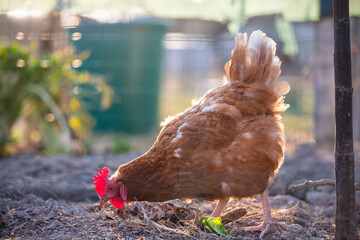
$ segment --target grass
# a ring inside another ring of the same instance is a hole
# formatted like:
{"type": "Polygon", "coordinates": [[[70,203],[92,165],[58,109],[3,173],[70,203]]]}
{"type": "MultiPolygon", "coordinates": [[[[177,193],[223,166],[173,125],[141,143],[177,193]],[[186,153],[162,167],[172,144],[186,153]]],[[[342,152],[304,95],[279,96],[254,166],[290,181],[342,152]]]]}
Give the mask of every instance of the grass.
{"type": "Polygon", "coordinates": [[[123,134],[118,134],[113,137],[111,152],[114,154],[118,154],[130,151],[131,147],[130,143],[129,138],[127,135],[123,134]]]}

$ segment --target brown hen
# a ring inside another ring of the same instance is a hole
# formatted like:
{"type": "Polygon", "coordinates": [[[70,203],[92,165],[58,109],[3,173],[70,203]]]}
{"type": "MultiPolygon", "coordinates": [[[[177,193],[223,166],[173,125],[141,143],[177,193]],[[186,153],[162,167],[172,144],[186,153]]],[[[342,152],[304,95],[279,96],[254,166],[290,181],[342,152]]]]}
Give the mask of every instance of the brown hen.
{"type": "Polygon", "coordinates": [[[231,55],[231,59],[224,67],[228,82],[222,86],[209,90],[199,102],[185,111],[165,121],[163,127],[151,149],[143,155],[126,164],[120,166],[109,180],[104,174],[97,176],[98,185],[103,185],[99,194],[102,206],[108,201],[112,200],[113,206],[122,207],[124,202],[139,201],[148,201],[157,202],[175,199],[183,199],[200,198],[211,201],[218,200],[217,205],[210,217],[219,217],[229,199],[234,198],[240,199],[260,194],[264,213],[264,223],[260,226],[244,228],[246,230],[255,230],[262,231],[261,237],[268,231],[272,219],[267,188],[283,162],[285,141],[283,126],[278,115],[286,110],[286,106],[283,102],[283,94],[276,90],[275,81],[279,76],[281,63],[275,54],[276,46],[275,42],[260,31],[254,31],[247,44],[247,34],[236,34],[235,39],[235,46],[231,55]]]}

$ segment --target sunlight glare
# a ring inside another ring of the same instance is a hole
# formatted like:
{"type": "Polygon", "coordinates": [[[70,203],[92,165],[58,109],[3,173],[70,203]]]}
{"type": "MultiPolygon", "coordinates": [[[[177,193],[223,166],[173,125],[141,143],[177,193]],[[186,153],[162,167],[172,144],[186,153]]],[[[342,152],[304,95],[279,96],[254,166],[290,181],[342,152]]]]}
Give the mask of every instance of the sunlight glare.
{"type": "Polygon", "coordinates": [[[80,59],[74,59],[72,62],[72,67],[74,68],[78,68],[82,66],[82,60],[80,59]]]}
{"type": "Polygon", "coordinates": [[[18,59],[16,65],[16,66],[20,68],[24,67],[26,63],[25,62],[23,59],[18,59]]]}
{"type": "Polygon", "coordinates": [[[19,32],[17,33],[15,38],[17,39],[15,40],[23,40],[24,38],[24,33],[23,32],[19,32]]]}
{"type": "Polygon", "coordinates": [[[81,39],[82,37],[82,36],[81,32],[74,32],[73,34],[72,32],[71,38],[73,41],[77,41],[81,39]]]}
{"type": "Polygon", "coordinates": [[[53,122],[55,119],[55,115],[52,113],[47,114],[45,116],[45,120],[49,122],[53,122]]]}
{"type": "Polygon", "coordinates": [[[13,9],[15,10],[8,11],[7,14],[8,16],[13,18],[17,18],[21,19],[22,18],[33,17],[35,18],[43,16],[45,13],[44,11],[38,10],[19,9],[13,9]]]}

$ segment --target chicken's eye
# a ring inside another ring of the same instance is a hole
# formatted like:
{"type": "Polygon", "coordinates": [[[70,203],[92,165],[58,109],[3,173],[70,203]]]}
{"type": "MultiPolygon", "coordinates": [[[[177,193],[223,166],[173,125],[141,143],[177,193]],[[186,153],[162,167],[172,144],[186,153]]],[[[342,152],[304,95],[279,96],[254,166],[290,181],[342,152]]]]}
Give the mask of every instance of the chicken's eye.
{"type": "Polygon", "coordinates": [[[112,185],[111,187],[110,185],[109,190],[112,191],[113,189],[112,185]]]}

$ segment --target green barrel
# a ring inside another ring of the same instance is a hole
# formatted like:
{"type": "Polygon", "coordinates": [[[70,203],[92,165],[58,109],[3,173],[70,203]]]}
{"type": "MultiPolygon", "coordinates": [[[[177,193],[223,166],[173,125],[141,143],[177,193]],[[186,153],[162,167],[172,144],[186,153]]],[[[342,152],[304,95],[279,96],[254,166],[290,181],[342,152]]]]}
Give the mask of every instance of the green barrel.
{"type": "Polygon", "coordinates": [[[79,70],[86,70],[93,74],[99,74],[105,77],[106,81],[114,89],[114,97],[112,107],[106,110],[101,110],[99,106],[99,100],[90,107],[90,111],[96,121],[95,131],[100,132],[113,131],[117,132],[138,133],[143,133],[148,131],[154,127],[158,122],[158,109],[159,91],[161,71],[162,49],[162,40],[166,30],[166,25],[160,22],[146,22],[142,22],[107,24],[92,23],[79,25],[78,27],[70,30],[70,35],[75,32],[81,32],[81,39],[76,41],[70,40],[76,48],[78,53],[86,50],[90,51],[90,57],[84,61],[79,70]]]}

